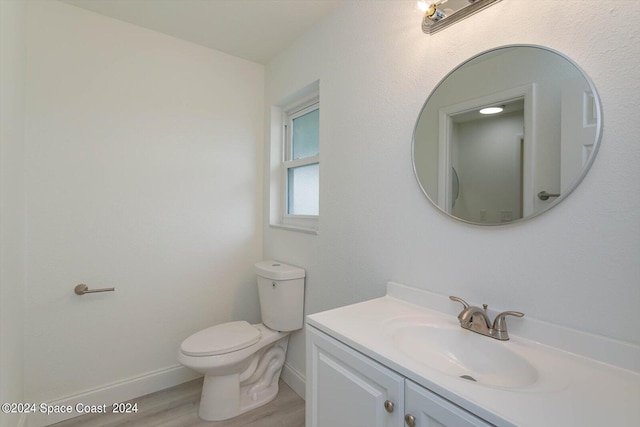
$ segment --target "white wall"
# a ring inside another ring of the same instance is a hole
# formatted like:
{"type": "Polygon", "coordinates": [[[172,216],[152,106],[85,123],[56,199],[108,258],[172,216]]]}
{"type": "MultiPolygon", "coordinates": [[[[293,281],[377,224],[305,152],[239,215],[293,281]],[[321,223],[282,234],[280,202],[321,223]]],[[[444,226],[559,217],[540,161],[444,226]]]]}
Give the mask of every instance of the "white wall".
{"type": "Polygon", "coordinates": [[[501,212],[510,211],[513,219],[521,218],[522,177],[520,137],[523,133],[524,119],[522,110],[513,113],[491,116],[471,121],[454,124],[457,129],[457,136],[452,140],[458,149],[452,151],[452,166],[456,169],[459,176],[459,194],[452,211],[454,216],[475,222],[487,221],[494,223],[502,222],[501,212]],[[481,218],[481,210],[485,210],[485,219],[481,218]]]}
{"type": "MultiPolygon", "coordinates": [[[[0,6],[0,109],[0,321],[0,402],[24,402],[23,371],[23,360],[24,266],[25,262],[24,227],[24,190],[23,167],[24,139],[24,91],[25,87],[24,72],[25,61],[24,54],[24,33],[25,3],[18,1],[8,1],[2,0],[0,6]]],[[[18,424],[20,416],[0,413],[0,425],[9,427],[18,424]]]]}
{"type": "MultiPolygon", "coordinates": [[[[179,372],[176,356],[181,340],[198,330],[217,323],[241,319],[257,322],[259,315],[253,265],[262,256],[262,174],[264,66],[247,61],[58,2],[30,1],[28,5],[26,100],[28,125],[26,134],[27,266],[25,345],[25,397],[30,401],[49,401],[130,380],[157,381],[156,389],[188,378],[179,372]],[[72,290],[80,282],[92,288],[115,286],[116,292],[77,297],[72,290]]],[[[136,396],[149,390],[139,387],[136,396]]]]}
{"type": "MultiPolygon", "coordinates": [[[[430,37],[422,33],[414,1],[348,2],[271,62],[266,71],[266,106],[319,78],[320,82],[321,212],[318,236],[265,227],[264,255],[307,268],[306,314],[383,295],[388,279],[447,295],[456,295],[476,304],[485,302],[497,309],[513,309],[542,320],[638,344],[636,317],[640,299],[640,152],[637,107],[640,102],[639,48],[640,3],[634,1],[606,0],[591,8],[582,1],[538,1],[533,14],[530,1],[504,1],[430,37]],[[541,216],[527,222],[498,227],[483,228],[453,221],[435,209],[420,191],[411,167],[411,139],[414,123],[428,94],[447,72],[471,56],[491,48],[512,43],[527,43],[548,46],[570,56],[591,76],[601,96],[604,113],[604,134],[599,154],[585,180],[563,203],[541,216]]],[[[304,336],[298,332],[291,341],[288,365],[304,373],[304,336]]]]}

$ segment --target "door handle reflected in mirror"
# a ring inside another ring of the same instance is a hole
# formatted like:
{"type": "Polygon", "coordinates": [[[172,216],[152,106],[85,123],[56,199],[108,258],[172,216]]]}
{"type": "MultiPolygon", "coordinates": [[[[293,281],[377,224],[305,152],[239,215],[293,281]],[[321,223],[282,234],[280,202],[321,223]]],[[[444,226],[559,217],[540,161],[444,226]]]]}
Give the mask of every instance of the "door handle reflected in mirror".
{"type": "Polygon", "coordinates": [[[547,191],[542,191],[538,193],[537,196],[540,200],[547,200],[551,197],[560,197],[561,194],[557,193],[557,194],[548,193],[547,191]]]}

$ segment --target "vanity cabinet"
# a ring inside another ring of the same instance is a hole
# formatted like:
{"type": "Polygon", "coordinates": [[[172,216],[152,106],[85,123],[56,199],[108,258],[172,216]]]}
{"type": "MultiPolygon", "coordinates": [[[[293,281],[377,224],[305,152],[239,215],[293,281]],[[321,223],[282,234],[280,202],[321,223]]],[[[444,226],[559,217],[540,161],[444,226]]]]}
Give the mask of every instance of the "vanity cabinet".
{"type": "Polygon", "coordinates": [[[307,326],[307,354],[306,427],[390,427],[403,426],[404,378],[391,370],[359,353],[312,327],[307,326]]]}
{"type": "Polygon", "coordinates": [[[405,416],[405,420],[407,427],[438,427],[442,426],[461,427],[488,427],[493,425],[486,422],[463,409],[451,403],[434,393],[409,380],[405,380],[405,402],[404,406],[405,416]]]}
{"type": "Polygon", "coordinates": [[[307,324],[307,350],[306,427],[473,427],[490,427],[488,423],[375,361],[311,326],[307,324]]]}

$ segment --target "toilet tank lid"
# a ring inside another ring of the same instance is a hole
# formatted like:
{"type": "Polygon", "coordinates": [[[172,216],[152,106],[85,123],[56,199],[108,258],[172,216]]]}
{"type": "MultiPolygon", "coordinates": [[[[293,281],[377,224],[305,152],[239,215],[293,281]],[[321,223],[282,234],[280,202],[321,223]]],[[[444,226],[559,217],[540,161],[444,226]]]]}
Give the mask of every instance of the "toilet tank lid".
{"type": "Polygon", "coordinates": [[[301,268],[272,260],[264,261],[255,264],[255,270],[256,274],[262,277],[274,280],[287,280],[303,278],[305,277],[305,270],[301,268]]]}

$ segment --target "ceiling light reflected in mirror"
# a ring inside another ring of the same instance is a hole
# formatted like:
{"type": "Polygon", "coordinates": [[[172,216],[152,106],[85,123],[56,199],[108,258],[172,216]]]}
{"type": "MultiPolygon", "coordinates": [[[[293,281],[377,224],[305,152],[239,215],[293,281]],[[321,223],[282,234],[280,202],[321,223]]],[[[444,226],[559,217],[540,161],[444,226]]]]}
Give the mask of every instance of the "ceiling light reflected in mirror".
{"type": "Polygon", "coordinates": [[[479,110],[479,113],[485,115],[489,115],[501,113],[504,109],[505,108],[501,107],[495,106],[497,107],[489,107],[483,108],[479,110]]]}

